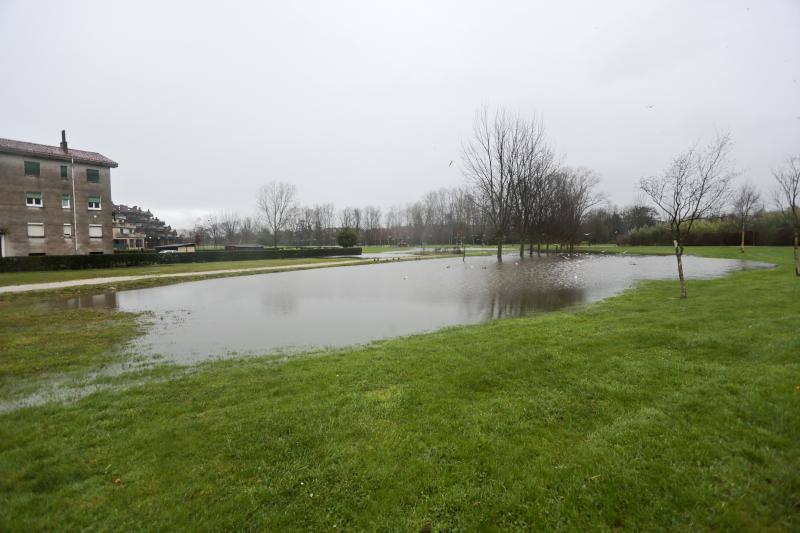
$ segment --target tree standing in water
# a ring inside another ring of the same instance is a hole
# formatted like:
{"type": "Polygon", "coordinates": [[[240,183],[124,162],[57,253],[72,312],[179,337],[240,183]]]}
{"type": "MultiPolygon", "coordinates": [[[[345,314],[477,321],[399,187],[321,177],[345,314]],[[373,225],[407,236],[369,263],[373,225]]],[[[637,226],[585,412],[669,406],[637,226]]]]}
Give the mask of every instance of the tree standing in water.
{"type": "Polygon", "coordinates": [[[502,248],[510,230],[514,214],[515,186],[514,188],[515,165],[509,163],[518,155],[519,127],[520,119],[510,116],[505,110],[499,110],[490,118],[488,109],[484,108],[476,116],[473,123],[473,138],[463,146],[464,174],[472,184],[476,192],[476,198],[484,215],[491,226],[497,243],[497,260],[502,262],[502,248]]]}
{"type": "Polygon", "coordinates": [[[690,233],[694,222],[717,212],[726,202],[733,173],[728,162],[731,141],[729,135],[720,135],[704,149],[691,148],[675,157],[669,168],[662,175],[641,179],[640,188],[662,212],[669,225],[677,262],[681,299],[687,298],[687,292],[682,260],[686,238],[690,233]]]}

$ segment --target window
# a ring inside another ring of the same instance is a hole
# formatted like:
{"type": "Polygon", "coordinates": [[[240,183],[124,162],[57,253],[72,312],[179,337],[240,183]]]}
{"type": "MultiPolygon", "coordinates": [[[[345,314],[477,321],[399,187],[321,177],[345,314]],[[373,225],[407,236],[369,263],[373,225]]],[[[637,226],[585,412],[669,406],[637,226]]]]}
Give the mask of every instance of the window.
{"type": "Polygon", "coordinates": [[[70,196],[66,194],[62,194],[61,197],[61,204],[63,209],[69,209],[70,207],[70,196]]]}
{"type": "Polygon", "coordinates": [[[102,238],[103,234],[102,227],[102,225],[89,225],[89,236],[92,238],[102,238]]]}
{"type": "Polygon", "coordinates": [[[86,169],[86,176],[87,182],[99,183],[99,170],[95,169],[86,169]]]}
{"type": "Polygon", "coordinates": [[[26,176],[34,176],[38,177],[40,174],[40,163],[28,161],[24,161],[24,172],[26,176]]]}
{"type": "Polygon", "coordinates": [[[65,165],[61,165],[60,168],[60,174],[61,178],[66,179],[68,178],[68,167],[65,165]]]}
{"type": "Polygon", "coordinates": [[[63,227],[63,236],[66,238],[71,238],[72,236],[72,225],[70,224],[64,224],[63,227]]]}
{"type": "Polygon", "coordinates": [[[28,223],[27,226],[28,237],[39,238],[44,238],[44,223],[28,223]]]}
{"type": "Polygon", "coordinates": [[[42,196],[41,192],[26,192],[26,205],[30,207],[42,207],[42,196]]]}
{"type": "Polygon", "coordinates": [[[97,196],[92,196],[88,197],[88,209],[93,210],[100,210],[101,208],[101,198],[97,196]]]}

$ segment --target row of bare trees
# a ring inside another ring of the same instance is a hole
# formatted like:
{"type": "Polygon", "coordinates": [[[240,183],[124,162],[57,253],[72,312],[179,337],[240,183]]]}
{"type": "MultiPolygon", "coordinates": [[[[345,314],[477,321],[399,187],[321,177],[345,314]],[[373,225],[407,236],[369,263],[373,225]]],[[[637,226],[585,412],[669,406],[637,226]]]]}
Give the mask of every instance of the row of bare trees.
{"type": "Polygon", "coordinates": [[[603,199],[596,189],[600,179],[590,170],[585,168],[573,168],[560,164],[553,150],[547,142],[543,123],[536,119],[528,120],[501,109],[492,114],[485,108],[475,116],[472,137],[463,145],[463,168],[478,209],[490,229],[493,242],[497,242],[497,258],[502,261],[503,245],[511,239],[520,243],[519,254],[524,256],[524,246],[528,242],[530,255],[535,245],[539,252],[542,244],[556,242],[571,248],[582,240],[580,234],[581,225],[590,209],[603,199]]]}
{"type": "Polygon", "coordinates": [[[358,243],[368,245],[406,245],[481,243],[485,240],[485,223],[470,192],[464,188],[444,189],[429,192],[416,202],[403,206],[395,205],[386,210],[374,206],[337,208],[331,203],[303,206],[298,203],[293,185],[284,183],[270,183],[260,189],[257,199],[257,215],[243,217],[230,210],[215,211],[196,223],[193,233],[200,241],[217,245],[251,243],[294,245],[335,245],[337,229],[352,228],[358,233],[358,243]]]}

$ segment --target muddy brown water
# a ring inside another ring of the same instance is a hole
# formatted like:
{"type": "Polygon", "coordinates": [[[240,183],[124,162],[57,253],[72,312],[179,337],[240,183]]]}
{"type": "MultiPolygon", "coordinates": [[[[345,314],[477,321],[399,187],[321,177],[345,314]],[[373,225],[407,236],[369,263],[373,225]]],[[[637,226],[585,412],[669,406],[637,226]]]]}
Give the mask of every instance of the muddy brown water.
{"type": "MultiPolygon", "coordinates": [[[[136,312],[149,311],[150,327],[132,346],[137,353],[157,356],[168,362],[187,364],[228,356],[302,351],[322,347],[338,347],[398,336],[431,331],[447,326],[482,323],[494,319],[551,311],[611,297],[641,280],[676,278],[675,258],[666,256],[549,256],[522,260],[510,255],[500,264],[492,257],[467,257],[321,269],[214,279],[136,290],[112,292],[52,302],[59,307],[102,307],[136,312]]],[[[737,269],[764,268],[771,265],[746,261],[685,257],[685,268],[689,280],[720,276],[737,269]]]]}

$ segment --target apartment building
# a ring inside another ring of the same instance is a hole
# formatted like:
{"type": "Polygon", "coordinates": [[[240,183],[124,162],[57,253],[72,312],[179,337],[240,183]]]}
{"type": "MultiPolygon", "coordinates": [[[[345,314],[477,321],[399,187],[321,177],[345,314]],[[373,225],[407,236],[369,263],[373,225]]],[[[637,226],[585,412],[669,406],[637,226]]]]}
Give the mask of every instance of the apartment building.
{"type": "Polygon", "coordinates": [[[112,211],[110,169],[119,166],[116,162],[98,153],[69,148],[63,131],[60,146],[51,146],[0,138],[0,256],[96,254],[113,253],[112,211]]]}
{"type": "Polygon", "coordinates": [[[115,210],[112,215],[113,219],[113,244],[114,250],[143,250],[145,245],[146,234],[140,233],[136,225],[128,221],[125,215],[115,210]]]}

